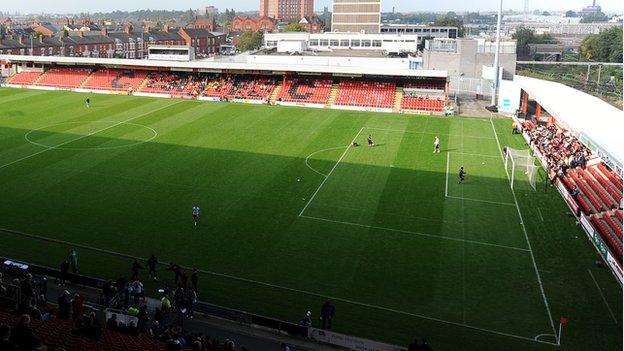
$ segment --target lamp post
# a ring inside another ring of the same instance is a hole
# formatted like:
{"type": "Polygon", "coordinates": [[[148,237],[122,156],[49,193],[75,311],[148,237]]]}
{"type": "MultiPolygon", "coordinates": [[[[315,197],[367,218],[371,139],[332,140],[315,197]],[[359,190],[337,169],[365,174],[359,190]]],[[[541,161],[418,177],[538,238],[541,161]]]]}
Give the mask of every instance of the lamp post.
{"type": "Polygon", "coordinates": [[[499,87],[499,62],[500,40],[500,36],[502,13],[502,8],[503,0],[499,0],[499,5],[497,21],[496,36],[495,52],[494,65],[494,78],[492,95],[491,100],[491,104],[494,109],[496,106],[498,89],[499,87]]]}

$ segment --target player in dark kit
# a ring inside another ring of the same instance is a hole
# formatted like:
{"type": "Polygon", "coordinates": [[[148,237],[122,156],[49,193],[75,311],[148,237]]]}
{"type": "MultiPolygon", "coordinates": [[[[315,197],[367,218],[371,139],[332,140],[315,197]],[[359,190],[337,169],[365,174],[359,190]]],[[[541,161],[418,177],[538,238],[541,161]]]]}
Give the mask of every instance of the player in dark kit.
{"type": "Polygon", "coordinates": [[[196,227],[199,220],[201,210],[200,210],[199,206],[196,205],[192,207],[192,215],[194,222],[194,224],[196,227]]]}
{"type": "Polygon", "coordinates": [[[459,181],[461,184],[465,180],[465,176],[466,172],[465,172],[463,167],[460,167],[459,174],[458,172],[459,177],[459,181]]]}
{"type": "Polygon", "coordinates": [[[86,107],[90,107],[90,98],[88,97],[85,102],[86,102],[86,107]]]}
{"type": "Polygon", "coordinates": [[[374,146],[374,143],[371,135],[369,135],[367,139],[368,145],[370,146],[374,146]]]}

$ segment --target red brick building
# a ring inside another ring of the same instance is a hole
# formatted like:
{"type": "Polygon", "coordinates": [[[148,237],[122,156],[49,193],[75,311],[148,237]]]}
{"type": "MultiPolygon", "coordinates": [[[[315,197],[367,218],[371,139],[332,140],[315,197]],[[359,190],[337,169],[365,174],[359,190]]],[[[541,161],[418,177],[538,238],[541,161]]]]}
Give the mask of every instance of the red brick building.
{"type": "Polygon", "coordinates": [[[272,18],[264,16],[260,17],[237,16],[232,19],[231,26],[231,31],[236,32],[244,32],[248,31],[255,32],[273,32],[277,24],[276,20],[272,18]]]}

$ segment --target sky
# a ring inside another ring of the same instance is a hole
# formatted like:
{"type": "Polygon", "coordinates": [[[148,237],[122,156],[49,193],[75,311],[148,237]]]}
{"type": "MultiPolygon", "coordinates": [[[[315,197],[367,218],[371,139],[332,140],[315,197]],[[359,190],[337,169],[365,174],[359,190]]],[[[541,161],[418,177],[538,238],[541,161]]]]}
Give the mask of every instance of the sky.
{"type": "MultiPolygon", "coordinates": [[[[12,13],[17,11],[23,13],[66,13],[97,12],[119,10],[156,9],[196,9],[203,6],[213,5],[220,9],[231,8],[242,10],[258,10],[259,0],[172,0],[59,0],[25,0],[17,1],[1,0],[0,5],[0,11],[12,13]]],[[[477,1],[453,0],[432,1],[428,0],[382,0],[383,11],[391,11],[394,6],[400,12],[419,11],[488,11],[497,10],[498,0],[481,0],[477,1]]],[[[529,6],[531,10],[578,10],[589,4],[592,0],[529,0],[529,6]]],[[[598,0],[598,5],[602,6],[604,11],[621,13],[624,7],[622,0],[598,0]]],[[[522,10],[524,6],[524,0],[503,0],[503,9],[522,10]]],[[[322,10],[324,6],[330,6],[332,0],[315,0],[315,10],[322,10]]]]}

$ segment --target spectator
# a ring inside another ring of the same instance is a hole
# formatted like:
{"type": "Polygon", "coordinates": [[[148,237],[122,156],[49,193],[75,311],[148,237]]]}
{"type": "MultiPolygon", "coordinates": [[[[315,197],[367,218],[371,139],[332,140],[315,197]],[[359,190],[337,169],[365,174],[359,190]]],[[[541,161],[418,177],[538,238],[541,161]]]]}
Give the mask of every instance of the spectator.
{"type": "Polygon", "coordinates": [[[9,341],[14,344],[17,350],[24,350],[28,351],[33,350],[45,350],[47,349],[41,342],[34,334],[30,325],[30,316],[26,315],[22,315],[19,320],[17,324],[13,329],[11,333],[9,341]]]}
{"type": "Polygon", "coordinates": [[[420,345],[417,338],[415,338],[413,342],[409,344],[408,349],[407,351],[419,351],[420,349],[420,345]]]}
{"type": "Polygon", "coordinates": [[[304,316],[302,320],[300,320],[299,324],[305,326],[312,326],[311,311],[308,310],[304,316]]]}
{"type": "Polygon", "coordinates": [[[71,249],[69,256],[69,262],[71,269],[74,274],[78,272],[78,257],[77,252],[75,249],[71,249]]]}
{"type": "Polygon", "coordinates": [[[195,268],[194,267],[191,277],[191,282],[193,290],[196,292],[198,291],[198,270],[195,268]]]}
{"type": "Polygon", "coordinates": [[[189,289],[188,292],[187,300],[188,308],[187,315],[190,319],[194,317],[194,311],[195,305],[197,301],[197,295],[194,289],[189,289]]]}
{"type": "Polygon", "coordinates": [[[432,351],[432,349],[429,344],[428,345],[427,339],[423,338],[422,340],[422,344],[420,346],[419,351],[432,351]]]}
{"type": "Polygon", "coordinates": [[[72,302],[72,320],[75,320],[74,321],[83,315],[84,311],[84,297],[83,297],[77,293],[76,293],[72,302]]]}
{"type": "Polygon", "coordinates": [[[157,267],[158,261],[153,252],[147,261],[149,277],[153,279],[153,280],[157,280],[156,265],[157,267]]]}
{"type": "Polygon", "coordinates": [[[132,294],[134,298],[134,304],[138,304],[140,299],[142,299],[145,301],[144,287],[140,280],[136,279],[132,284],[132,294]]]}
{"type": "Polygon", "coordinates": [[[321,314],[320,318],[322,322],[322,329],[326,329],[331,330],[332,321],[334,317],[335,312],[335,308],[333,304],[328,299],[323,305],[321,310],[321,314]]]}
{"type": "Polygon", "coordinates": [[[118,324],[117,320],[117,316],[116,314],[112,314],[108,320],[106,322],[106,328],[112,330],[118,330],[119,325],[118,324]]]}
{"type": "Polygon", "coordinates": [[[12,344],[9,340],[11,336],[11,330],[9,326],[7,325],[0,325],[0,350],[13,350],[13,346],[12,344]]]}
{"type": "Polygon", "coordinates": [[[58,299],[58,315],[60,319],[69,319],[71,310],[71,301],[69,293],[66,289],[58,299]]]}
{"type": "Polygon", "coordinates": [[[65,259],[61,264],[60,266],[59,283],[60,286],[64,286],[66,282],[66,280],[69,270],[69,263],[65,259]]]}
{"type": "Polygon", "coordinates": [[[161,311],[165,314],[166,314],[170,311],[171,307],[171,302],[166,294],[161,299],[161,311]]]}
{"type": "Polygon", "coordinates": [[[172,271],[174,275],[174,281],[177,286],[177,284],[180,278],[181,272],[180,266],[172,262],[170,262],[169,266],[166,270],[172,271]]]}
{"type": "Polygon", "coordinates": [[[281,343],[281,350],[284,351],[291,351],[291,350],[290,346],[284,343],[281,343]]]}
{"type": "Polygon", "coordinates": [[[132,273],[132,277],[131,279],[135,280],[139,279],[139,271],[144,268],[143,267],[138,261],[139,260],[135,259],[132,265],[132,269],[131,267],[132,273]]]}

